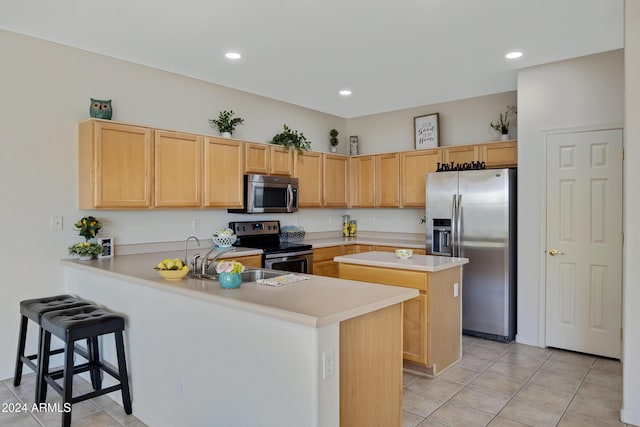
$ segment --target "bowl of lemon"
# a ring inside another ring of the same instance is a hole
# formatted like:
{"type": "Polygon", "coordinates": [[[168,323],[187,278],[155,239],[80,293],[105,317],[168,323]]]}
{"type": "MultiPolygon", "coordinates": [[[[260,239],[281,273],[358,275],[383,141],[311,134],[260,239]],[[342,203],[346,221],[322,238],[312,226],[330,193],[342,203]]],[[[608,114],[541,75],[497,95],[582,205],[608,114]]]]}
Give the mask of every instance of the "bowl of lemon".
{"type": "Polygon", "coordinates": [[[190,271],[188,266],[183,263],[183,261],[177,258],[171,259],[167,258],[159,262],[154,269],[164,278],[168,280],[180,280],[184,278],[190,271]]]}

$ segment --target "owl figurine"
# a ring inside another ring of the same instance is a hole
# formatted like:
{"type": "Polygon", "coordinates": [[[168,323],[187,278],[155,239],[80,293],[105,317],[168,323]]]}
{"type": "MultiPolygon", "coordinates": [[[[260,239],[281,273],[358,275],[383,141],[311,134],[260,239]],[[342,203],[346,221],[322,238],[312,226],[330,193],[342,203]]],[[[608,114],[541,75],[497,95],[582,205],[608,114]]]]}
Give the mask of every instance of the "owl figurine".
{"type": "Polygon", "coordinates": [[[90,117],[95,118],[102,119],[111,120],[112,116],[112,109],[111,100],[99,100],[91,98],[90,113],[90,117]]]}

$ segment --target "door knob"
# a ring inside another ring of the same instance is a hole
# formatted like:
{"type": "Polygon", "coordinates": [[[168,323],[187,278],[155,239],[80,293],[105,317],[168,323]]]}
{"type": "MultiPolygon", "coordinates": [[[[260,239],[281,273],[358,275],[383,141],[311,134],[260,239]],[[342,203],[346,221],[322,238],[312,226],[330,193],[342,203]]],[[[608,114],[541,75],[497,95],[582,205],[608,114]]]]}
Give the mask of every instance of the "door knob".
{"type": "Polygon", "coordinates": [[[551,256],[562,255],[564,255],[564,252],[559,251],[554,248],[553,248],[548,251],[548,252],[551,256]]]}

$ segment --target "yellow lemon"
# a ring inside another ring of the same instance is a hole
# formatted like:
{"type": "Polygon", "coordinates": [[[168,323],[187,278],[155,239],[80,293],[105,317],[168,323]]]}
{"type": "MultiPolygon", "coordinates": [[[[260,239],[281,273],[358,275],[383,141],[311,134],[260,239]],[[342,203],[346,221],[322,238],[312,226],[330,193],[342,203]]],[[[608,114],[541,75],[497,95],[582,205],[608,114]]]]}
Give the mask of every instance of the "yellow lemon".
{"type": "Polygon", "coordinates": [[[165,265],[162,261],[157,264],[157,268],[163,270],[165,269],[165,265]]]}
{"type": "Polygon", "coordinates": [[[189,271],[189,267],[187,265],[183,265],[181,269],[184,270],[189,271]]]}

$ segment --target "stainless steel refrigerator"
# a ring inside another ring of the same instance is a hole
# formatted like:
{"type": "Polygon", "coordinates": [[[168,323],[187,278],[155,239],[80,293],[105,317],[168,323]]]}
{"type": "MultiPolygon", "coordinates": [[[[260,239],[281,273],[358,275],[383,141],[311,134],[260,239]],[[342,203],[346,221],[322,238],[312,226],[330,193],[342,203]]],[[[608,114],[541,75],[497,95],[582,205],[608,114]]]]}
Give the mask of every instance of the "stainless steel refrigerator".
{"type": "Polygon", "coordinates": [[[469,263],[463,266],[462,299],[463,333],[509,343],[515,338],[516,328],[516,169],[486,169],[480,170],[438,172],[427,174],[426,217],[427,222],[426,243],[427,254],[469,258],[469,263]]]}

